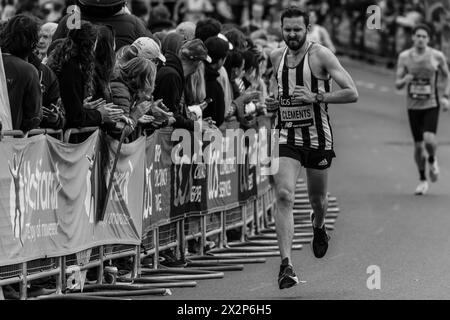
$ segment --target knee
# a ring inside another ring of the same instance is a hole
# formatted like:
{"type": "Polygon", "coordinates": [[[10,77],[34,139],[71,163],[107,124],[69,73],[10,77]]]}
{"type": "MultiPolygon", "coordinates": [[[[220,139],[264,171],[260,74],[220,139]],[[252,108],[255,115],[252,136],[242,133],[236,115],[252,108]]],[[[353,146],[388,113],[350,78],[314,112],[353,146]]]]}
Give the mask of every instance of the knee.
{"type": "Polygon", "coordinates": [[[425,132],[423,136],[424,138],[424,142],[427,144],[434,144],[435,142],[435,134],[430,132],[425,132]]]}
{"type": "Polygon", "coordinates": [[[291,191],[285,188],[280,188],[277,192],[277,198],[278,202],[285,205],[289,205],[293,204],[294,200],[294,192],[291,191]]]}
{"type": "Polygon", "coordinates": [[[327,203],[328,199],[326,194],[322,194],[324,195],[313,195],[309,197],[311,206],[314,209],[321,209],[325,207],[327,203]]]}

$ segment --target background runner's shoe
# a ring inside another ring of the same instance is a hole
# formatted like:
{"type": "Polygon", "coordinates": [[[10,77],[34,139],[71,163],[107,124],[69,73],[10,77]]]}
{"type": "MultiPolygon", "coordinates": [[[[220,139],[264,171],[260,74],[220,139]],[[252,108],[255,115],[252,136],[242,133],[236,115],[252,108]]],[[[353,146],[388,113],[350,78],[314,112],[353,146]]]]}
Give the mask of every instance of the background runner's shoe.
{"type": "Polygon", "coordinates": [[[421,181],[417,187],[415,193],[415,195],[425,195],[427,192],[429,188],[428,182],[426,181],[421,181]]]}
{"type": "Polygon", "coordinates": [[[435,182],[438,180],[439,172],[440,171],[439,168],[438,163],[436,158],[433,163],[429,164],[429,175],[431,182],[435,182]]]}
{"type": "Polygon", "coordinates": [[[293,266],[289,264],[285,263],[285,261],[283,261],[280,267],[280,270],[278,280],[279,287],[281,290],[284,289],[290,288],[298,284],[299,282],[298,278],[293,270],[293,266]]]}
{"type": "Polygon", "coordinates": [[[315,213],[311,212],[311,220],[313,228],[313,233],[314,235],[311,244],[313,252],[316,258],[320,258],[324,257],[327,251],[328,247],[328,241],[330,240],[330,236],[327,234],[326,229],[325,222],[322,228],[316,228],[314,225],[314,214],[315,213]]]}

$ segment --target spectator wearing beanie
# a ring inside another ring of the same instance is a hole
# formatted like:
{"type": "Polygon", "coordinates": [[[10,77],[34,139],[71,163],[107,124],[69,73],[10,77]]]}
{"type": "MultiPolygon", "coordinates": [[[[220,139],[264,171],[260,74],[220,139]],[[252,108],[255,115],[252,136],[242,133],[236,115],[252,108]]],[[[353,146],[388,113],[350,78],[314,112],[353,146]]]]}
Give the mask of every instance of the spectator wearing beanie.
{"type": "MultiPolygon", "coordinates": [[[[226,41],[229,45],[229,50],[233,50],[233,46],[223,34],[221,33],[222,25],[218,20],[211,18],[207,18],[197,22],[197,25],[195,31],[195,37],[205,42],[208,38],[217,36],[222,39],[226,41]]],[[[221,85],[223,90],[224,96],[225,105],[224,116],[230,112],[232,100],[232,90],[226,69],[222,67],[218,70],[219,76],[217,80],[221,85]]]]}
{"type": "Polygon", "coordinates": [[[229,50],[229,44],[224,40],[216,36],[207,39],[205,43],[212,61],[210,64],[206,64],[205,73],[206,97],[212,99],[212,102],[210,102],[203,112],[203,118],[211,117],[215,121],[217,126],[221,126],[224,121],[225,111],[225,102],[224,91],[218,80],[219,76],[220,76],[219,71],[223,66],[229,50]]]}

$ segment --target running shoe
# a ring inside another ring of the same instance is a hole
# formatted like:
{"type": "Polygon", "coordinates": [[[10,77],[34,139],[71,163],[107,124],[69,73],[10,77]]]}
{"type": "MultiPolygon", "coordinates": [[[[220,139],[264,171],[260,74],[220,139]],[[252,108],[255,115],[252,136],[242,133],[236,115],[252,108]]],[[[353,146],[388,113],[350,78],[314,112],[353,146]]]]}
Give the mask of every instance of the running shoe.
{"type": "Polygon", "coordinates": [[[278,282],[280,290],[290,288],[298,284],[299,282],[298,278],[293,270],[293,266],[289,264],[287,259],[288,258],[284,259],[280,267],[279,277],[278,278],[278,282]]]}
{"type": "Polygon", "coordinates": [[[437,181],[439,176],[439,172],[440,172],[438,164],[437,159],[435,159],[434,162],[429,164],[429,176],[432,183],[433,181],[433,183],[437,181]]]}
{"type": "Polygon", "coordinates": [[[415,195],[425,195],[427,192],[429,188],[428,182],[426,181],[421,181],[417,187],[415,193],[415,195]]]}
{"type": "Polygon", "coordinates": [[[313,229],[313,238],[311,242],[311,244],[312,250],[316,258],[323,258],[325,255],[327,251],[330,238],[326,231],[326,226],[324,222],[324,225],[320,228],[318,228],[314,226],[314,214],[315,213],[311,212],[311,221],[313,229]]]}

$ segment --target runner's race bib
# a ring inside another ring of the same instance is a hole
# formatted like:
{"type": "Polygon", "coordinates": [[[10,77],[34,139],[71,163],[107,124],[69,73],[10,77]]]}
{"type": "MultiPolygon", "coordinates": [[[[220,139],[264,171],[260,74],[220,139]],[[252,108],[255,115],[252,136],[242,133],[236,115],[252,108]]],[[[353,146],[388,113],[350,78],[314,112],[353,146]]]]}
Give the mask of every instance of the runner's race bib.
{"type": "Polygon", "coordinates": [[[280,114],[280,124],[283,129],[300,128],[309,127],[314,125],[313,106],[309,104],[294,103],[294,97],[280,97],[280,106],[279,110],[280,114]]]}
{"type": "Polygon", "coordinates": [[[409,90],[409,94],[412,99],[419,100],[427,100],[431,98],[432,90],[431,82],[430,79],[423,78],[421,79],[415,79],[410,83],[409,90]]]}

